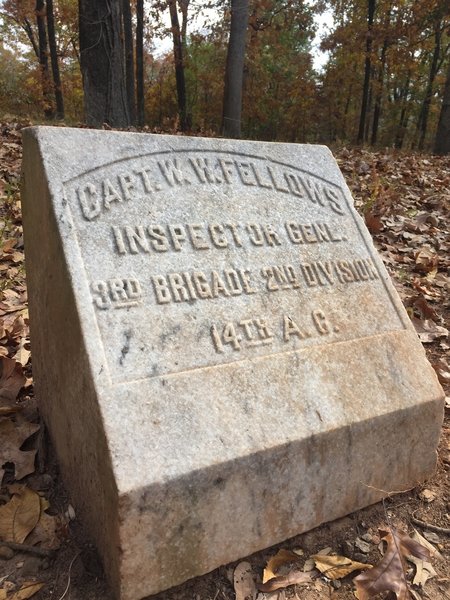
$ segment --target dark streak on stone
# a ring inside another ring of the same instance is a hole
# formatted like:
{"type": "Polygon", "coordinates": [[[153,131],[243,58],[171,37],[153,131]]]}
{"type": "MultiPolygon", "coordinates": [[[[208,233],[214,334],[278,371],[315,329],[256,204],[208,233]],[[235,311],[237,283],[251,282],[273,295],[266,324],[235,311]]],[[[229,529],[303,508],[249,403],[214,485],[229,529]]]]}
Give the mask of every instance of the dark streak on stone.
{"type": "Polygon", "coordinates": [[[130,347],[130,340],[132,336],[132,334],[131,330],[126,330],[124,333],[125,338],[125,342],[121,350],[121,356],[119,360],[121,366],[122,364],[123,366],[124,360],[129,351],[130,347]]]}

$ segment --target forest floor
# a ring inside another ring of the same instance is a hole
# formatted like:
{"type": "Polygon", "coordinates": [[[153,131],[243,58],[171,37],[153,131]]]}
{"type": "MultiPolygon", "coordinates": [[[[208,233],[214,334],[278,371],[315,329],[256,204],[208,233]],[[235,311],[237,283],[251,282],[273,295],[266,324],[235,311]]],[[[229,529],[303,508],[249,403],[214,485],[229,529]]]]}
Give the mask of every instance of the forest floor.
{"type": "MultiPolygon", "coordinates": [[[[233,563],[157,596],[153,600],[243,600],[247,597],[260,600],[289,600],[355,599],[353,577],[360,571],[345,575],[346,569],[321,568],[321,560],[309,558],[320,552],[333,564],[352,565],[351,560],[376,565],[383,559],[382,529],[401,530],[430,549],[431,560],[409,558],[403,565],[403,575],[383,567],[379,568],[380,580],[404,593],[406,580],[413,599],[450,600],[450,373],[447,359],[450,341],[450,157],[440,158],[429,155],[388,151],[374,152],[358,148],[333,148],[334,153],[386,266],[414,324],[447,395],[444,421],[436,473],[423,485],[301,535],[245,559],[248,564],[233,563]],[[254,580],[260,585],[266,564],[280,549],[295,550],[296,554],[284,553],[277,574],[301,583],[286,586],[281,579],[278,591],[255,591],[254,580]]],[[[112,600],[114,594],[107,585],[96,553],[85,534],[62,483],[54,456],[39,416],[39,398],[34,397],[29,340],[26,285],[20,203],[21,123],[0,123],[0,484],[0,542],[13,539],[22,546],[0,545],[0,600],[23,600],[32,596],[37,600],[112,600]]],[[[387,554],[396,549],[388,537],[387,554]]]]}

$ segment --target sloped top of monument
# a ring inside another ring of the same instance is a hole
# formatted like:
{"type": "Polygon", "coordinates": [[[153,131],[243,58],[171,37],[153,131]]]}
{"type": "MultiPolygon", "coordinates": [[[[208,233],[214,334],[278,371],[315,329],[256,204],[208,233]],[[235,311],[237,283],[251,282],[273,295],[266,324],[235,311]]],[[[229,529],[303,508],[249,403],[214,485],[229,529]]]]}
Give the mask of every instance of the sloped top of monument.
{"type": "Polygon", "coordinates": [[[196,152],[224,152],[231,154],[245,155],[249,158],[268,159],[283,166],[299,168],[323,180],[342,185],[343,179],[331,152],[326,146],[318,145],[196,137],[172,135],[44,126],[32,126],[22,130],[24,142],[33,139],[38,141],[47,173],[65,181],[103,167],[154,154],[180,154],[196,152]]]}

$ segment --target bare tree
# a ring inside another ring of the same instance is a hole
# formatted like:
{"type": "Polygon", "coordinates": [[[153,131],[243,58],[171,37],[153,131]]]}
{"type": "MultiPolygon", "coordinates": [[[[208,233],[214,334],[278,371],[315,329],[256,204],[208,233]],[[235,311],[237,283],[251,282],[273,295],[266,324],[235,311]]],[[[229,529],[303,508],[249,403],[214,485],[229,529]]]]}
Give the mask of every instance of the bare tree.
{"type": "Polygon", "coordinates": [[[371,59],[373,27],[376,0],[368,0],[367,27],[366,41],[365,62],[364,78],[360,117],[357,143],[361,143],[365,140],[366,121],[368,109],[371,69],[371,59]]]}
{"type": "Polygon", "coordinates": [[[241,138],[242,91],[245,54],[245,46],[249,15],[249,0],[231,0],[231,15],[230,32],[227,55],[224,88],[223,110],[222,123],[222,132],[225,137],[234,138],[241,138]]]}
{"type": "Polygon", "coordinates": [[[53,110],[51,96],[51,84],[48,61],[48,45],[46,23],[46,8],[44,0],[36,0],[35,10],[38,33],[38,53],[41,75],[41,80],[44,103],[44,113],[47,119],[53,118],[53,110]]]}
{"type": "Polygon", "coordinates": [[[99,126],[105,123],[118,127],[125,127],[131,124],[130,113],[125,83],[124,52],[121,34],[121,16],[120,3],[115,0],[79,0],[79,34],[81,67],[83,79],[85,119],[88,125],[99,126]]]}
{"type": "Polygon", "coordinates": [[[174,56],[178,106],[180,122],[180,129],[185,132],[188,128],[187,109],[187,99],[185,79],[183,46],[179,22],[176,0],[168,0],[168,4],[170,13],[171,24],[173,43],[173,50],[174,56]]]}
{"type": "Polygon", "coordinates": [[[64,119],[64,105],[62,89],[57,52],[56,38],[55,33],[53,0],[47,0],[47,25],[49,45],[53,80],[56,108],[56,118],[60,119],[64,119]]]}
{"type": "Polygon", "coordinates": [[[443,155],[450,153],[450,60],[449,63],[446,79],[443,99],[440,114],[434,146],[434,151],[436,154],[443,155]]]}
{"type": "Polygon", "coordinates": [[[124,63],[125,67],[125,76],[127,97],[130,116],[130,120],[134,125],[136,122],[136,111],[135,88],[134,61],[134,52],[133,37],[132,18],[130,0],[122,0],[122,11],[124,38],[124,45],[125,59],[124,63]]]}
{"type": "Polygon", "coordinates": [[[142,127],[145,121],[145,108],[144,85],[144,47],[143,43],[144,27],[144,0],[137,0],[136,5],[136,83],[137,105],[137,119],[138,125],[142,127]]]}

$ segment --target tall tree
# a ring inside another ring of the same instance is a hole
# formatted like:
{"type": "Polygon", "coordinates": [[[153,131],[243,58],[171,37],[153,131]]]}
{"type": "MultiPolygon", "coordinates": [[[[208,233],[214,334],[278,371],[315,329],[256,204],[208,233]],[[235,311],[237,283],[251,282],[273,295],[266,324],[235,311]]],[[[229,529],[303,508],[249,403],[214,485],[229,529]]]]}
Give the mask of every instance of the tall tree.
{"type": "Polygon", "coordinates": [[[241,132],[242,95],[246,37],[249,15],[249,0],[231,0],[231,16],[230,31],[226,63],[223,105],[222,128],[222,132],[225,137],[234,138],[241,138],[241,132]]]}
{"type": "Polygon", "coordinates": [[[380,63],[378,67],[378,72],[376,84],[376,89],[374,110],[372,128],[371,141],[371,145],[375,145],[377,141],[378,129],[381,114],[381,110],[383,95],[384,80],[386,64],[386,57],[389,44],[389,29],[392,4],[389,4],[388,10],[387,10],[383,25],[384,33],[384,39],[381,52],[380,63]]]}
{"type": "Polygon", "coordinates": [[[183,50],[186,51],[187,43],[187,31],[188,11],[190,0],[178,0],[178,5],[182,16],[181,31],[181,38],[183,46],[183,50]]]}
{"type": "Polygon", "coordinates": [[[125,81],[124,52],[121,31],[121,16],[120,3],[116,0],[79,0],[79,33],[81,66],[83,81],[85,120],[88,125],[97,126],[107,123],[116,127],[125,127],[131,124],[130,113],[125,81]]]}
{"type": "Polygon", "coordinates": [[[134,56],[133,38],[132,19],[130,0],[122,0],[122,14],[123,20],[124,42],[125,59],[124,63],[125,67],[125,74],[127,98],[131,123],[136,124],[136,112],[135,89],[134,56]]]}
{"type": "Polygon", "coordinates": [[[449,61],[442,104],[438,124],[434,145],[434,151],[436,154],[443,155],[450,153],[450,61],[449,61]]]}
{"type": "Polygon", "coordinates": [[[364,141],[368,108],[369,93],[370,87],[371,65],[371,61],[373,26],[376,0],[368,0],[367,26],[365,60],[364,79],[361,106],[360,117],[357,141],[358,143],[362,143],[364,141]]]}
{"type": "Polygon", "coordinates": [[[48,49],[47,32],[45,19],[46,13],[46,8],[44,0],[36,0],[36,5],[35,10],[38,33],[38,42],[39,60],[41,75],[41,80],[44,104],[44,113],[47,119],[53,118],[53,110],[51,98],[51,87],[48,60],[48,49]]]}
{"type": "Polygon", "coordinates": [[[422,105],[417,124],[417,128],[419,132],[419,141],[418,146],[419,150],[423,150],[427,129],[429,112],[432,98],[435,79],[438,72],[439,59],[441,50],[442,28],[442,16],[436,16],[434,23],[434,46],[429,71],[428,79],[423,102],[422,105]]]}
{"type": "Polygon", "coordinates": [[[180,124],[181,131],[187,131],[189,124],[187,114],[187,100],[185,76],[184,56],[182,39],[178,16],[177,5],[176,0],[168,0],[168,4],[170,13],[171,25],[173,44],[173,52],[174,56],[177,96],[180,124]]]}
{"type": "Polygon", "coordinates": [[[64,119],[64,105],[58,58],[56,40],[54,18],[54,11],[53,0],[47,0],[47,25],[49,45],[52,70],[53,82],[56,106],[56,118],[60,119],[64,119]]]}
{"type": "Polygon", "coordinates": [[[136,84],[137,106],[137,124],[142,127],[145,121],[145,108],[144,85],[144,4],[144,0],[137,0],[136,5],[136,84]]]}

